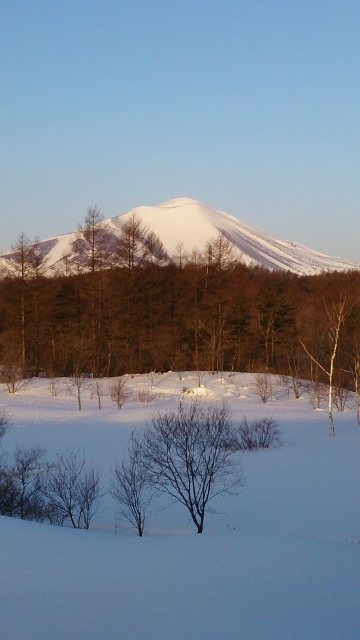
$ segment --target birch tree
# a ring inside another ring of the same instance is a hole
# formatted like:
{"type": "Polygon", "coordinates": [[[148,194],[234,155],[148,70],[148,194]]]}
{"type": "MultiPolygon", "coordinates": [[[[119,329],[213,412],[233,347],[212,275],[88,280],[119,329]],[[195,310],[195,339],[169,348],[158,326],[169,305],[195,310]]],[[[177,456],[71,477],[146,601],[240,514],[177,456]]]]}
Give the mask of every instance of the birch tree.
{"type": "Polygon", "coordinates": [[[309,350],[301,338],[300,339],[302,346],[309,357],[327,376],[329,385],[328,398],[328,411],[330,430],[330,435],[334,437],[335,433],[332,408],[333,402],[334,363],[335,365],[335,359],[339,349],[340,332],[350,311],[349,305],[347,303],[346,295],[340,293],[340,298],[337,303],[332,299],[330,305],[323,297],[323,302],[327,321],[325,327],[329,345],[329,361],[327,365],[323,365],[309,350]]]}

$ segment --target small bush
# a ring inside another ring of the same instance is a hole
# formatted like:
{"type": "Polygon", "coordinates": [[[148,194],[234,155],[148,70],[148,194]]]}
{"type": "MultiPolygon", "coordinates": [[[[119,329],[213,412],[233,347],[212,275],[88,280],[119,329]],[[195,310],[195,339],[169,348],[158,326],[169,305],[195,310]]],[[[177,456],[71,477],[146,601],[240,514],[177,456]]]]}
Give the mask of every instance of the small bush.
{"type": "Polygon", "coordinates": [[[160,397],[160,394],[158,394],[154,392],[150,389],[141,387],[136,390],[134,397],[135,402],[137,402],[143,404],[149,404],[153,402],[155,400],[160,397]]]}
{"type": "Polygon", "coordinates": [[[251,386],[251,390],[255,395],[259,396],[262,402],[266,403],[273,398],[273,385],[272,378],[269,374],[265,373],[259,373],[254,376],[253,383],[251,386]]]}
{"type": "Polygon", "coordinates": [[[320,409],[322,401],[326,400],[328,396],[329,391],[329,387],[325,384],[320,382],[314,381],[307,381],[306,388],[308,392],[310,405],[313,410],[320,409]]]}
{"type": "Polygon", "coordinates": [[[346,410],[347,403],[350,398],[350,390],[346,388],[340,386],[336,386],[333,390],[333,401],[335,405],[337,410],[342,412],[346,410]]]}
{"type": "Polygon", "coordinates": [[[118,377],[112,381],[110,389],[110,396],[113,401],[116,402],[118,409],[121,409],[124,403],[132,397],[132,391],[125,381],[122,377],[118,377]]]}
{"type": "Polygon", "coordinates": [[[256,450],[262,448],[266,448],[280,446],[282,445],[281,432],[277,423],[270,417],[259,420],[255,420],[249,423],[244,415],[243,421],[238,426],[236,432],[236,440],[234,444],[234,449],[239,450],[256,450]]]}

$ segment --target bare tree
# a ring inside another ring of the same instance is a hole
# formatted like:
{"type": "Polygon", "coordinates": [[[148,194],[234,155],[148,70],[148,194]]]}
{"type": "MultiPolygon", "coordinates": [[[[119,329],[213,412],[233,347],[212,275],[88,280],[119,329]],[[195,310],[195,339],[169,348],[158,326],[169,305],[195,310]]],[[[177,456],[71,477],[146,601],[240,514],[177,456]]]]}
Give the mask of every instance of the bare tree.
{"type": "Polygon", "coordinates": [[[1,370],[0,381],[5,384],[10,394],[14,394],[18,391],[26,386],[28,382],[24,376],[22,361],[22,353],[21,346],[15,343],[15,340],[10,340],[6,341],[3,347],[3,364],[1,370]]]}
{"type": "Polygon", "coordinates": [[[153,492],[149,483],[148,475],[145,467],[142,461],[139,447],[132,436],[128,451],[128,459],[116,464],[112,478],[110,493],[118,503],[118,513],[121,518],[127,522],[137,530],[139,536],[142,537],[144,532],[145,526],[147,521],[148,509],[153,496],[153,492]]]}
{"type": "Polygon", "coordinates": [[[104,216],[96,205],[93,207],[88,207],[86,215],[84,219],[84,225],[78,225],[78,233],[72,245],[72,249],[77,255],[78,260],[86,270],[92,273],[107,266],[108,262],[114,242],[114,236],[106,225],[104,216]]]}
{"type": "Polygon", "coordinates": [[[360,404],[359,400],[360,388],[360,341],[357,332],[353,341],[353,366],[348,367],[347,371],[351,376],[353,381],[355,394],[355,404],[356,410],[357,422],[360,426],[360,404]]]}
{"type": "Polygon", "coordinates": [[[95,468],[95,462],[89,462],[83,472],[82,478],[79,485],[79,505],[78,528],[89,529],[91,521],[95,515],[100,511],[100,500],[103,495],[100,484],[101,480],[101,472],[95,468]]]}
{"type": "Polygon", "coordinates": [[[18,517],[24,520],[35,520],[39,522],[43,521],[47,515],[47,505],[42,490],[42,482],[43,470],[42,459],[45,452],[41,447],[37,446],[26,447],[24,446],[16,446],[13,456],[13,462],[10,466],[3,455],[0,459],[0,514],[12,517],[18,517]]]}
{"type": "Polygon", "coordinates": [[[101,496],[101,474],[96,468],[94,462],[88,462],[84,453],[70,452],[67,457],[59,456],[56,463],[52,465],[48,465],[46,481],[44,492],[49,502],[51,518],[54,523],[62,524],[68,520],[75,529],[88,529],[92,518],[99,511],[101,496]]]}
{"type": "Polygon", "coordinates": [[[98,409],[101,410],[101,399],[104,394],[104,388],[103,381],[99,379],[95,379],[92,384],[91,387],[91,398],[92,398],[96,397],[98,401],[98,409]]]}
{"type": "MultiPolygon", "coordinates": [[[[0,449],[0,515],[9,515],[9,508],[13,504],[15,493],[13,485],[14,484],[8,472],[8,468],[6,464],[6,458],[4,454],[0,449]]],[[[0,406],[0,448],[4,437],[12,427],[11,416],[8,410],[5,406],[0,406]]]]}
{"type": "Polygon", "coordinates": [[[61,380],[53,375],[51,375],[49,381],[49,386],[48,386],[50,394],[53,397],[57,397],[60,393],[63,387],[63,384],[61,380]]]}
{"type": "Polygon", "coordinates": [[[114,258],[116,265],[124,270],[126,274],[126,295],[123,296],[123,300],[126,305],[126,348],[128,361],[127,368],[129,372],[133,372],[133,339],[134,327],[137,321],[134,313],[135,287],[136,275],[138,268],[147,264],[160,264],[167,260],[167,256],[160,240],[155,233],[150,231],[148,225],[144,224],[137,213],[132,211],[122,225],[120,231],[116,244],[114,258]]]}
{"type": "Polygon", "coordinates": [[[334,363],[338,351],[340,334],[341,329],[351,308],[347,305],[346,295],[341,294],[338,302],[332,300],[330,306],[323,299],[327,320],[327,324],[326,328],[329,344],[330,352],[328,365],[324,366],[311,354],[301,338],[300,339],[302,345],[305,351],[312,361],[325,373],[328,378],[329,385],[328,392],[328,411],[330,430],[330,435],[334,437],[335,433],[332,410],[333,398],[334,363]]]}
{"type": "Polygon", "coordinates": [[[29,259],[31,268],[31,276],[33,283],[33,296],[34,316],[35,352],[34,369],[35,377],[38,377],[40,372],[40,331],[41,305],[40,300],[41,282],[42,278],[46,275],[48,267],[47,268],[48,259],[46,258],[44,249],[41,245],[39,237],[35,237],[34,241],[31,246],[29,259]]]}
{"type": "Polygon", "coordinates": [[[280,375],[277,382],[278,382],[277,386],[281,388],[286,389],[289,397],[290,391],[293,391],[294,396],[295,400],[300,398],[300,390],[303,385],[302,380],[296,375],[280,375]]]}
{"type": "Polygon", "coordinates": [[[288,390],[288,394],[291,389],[293,391],[295,399],[300,399],[300,390],[303,385],[302,381],[301,370],[300,353],[303,354],[303,352],[300,348],[300,345],[296,345],[295,348],[288,344],[284,344],[288,366],[288,375],[281,375],[282,381],[282,386],[288,390]]]}
{"type": "Polygon", "coordinates": [[[347,403],[350,397],[350,389],[340,385],[334,385],[333,394],[333,399],[336,409],[341,412],[345,411],[347,403]]]}
{"type": "Polygon", "coordinates": [[[130,388],[122,377],[118,377],[111,382],[110,392],[110,396],[113,401],[116,402],[118,409],[121,409],[124,403],[131,397],[132,393],[130,388]]]}
{"type": "Polygon", "coordinates": [[[148,380],[149,378],[150,384],[150,389],[154,388],[153,387],[154,381],[156,376],[156,372],[155,370],[151,370],[147,375],[148,380]]]}
{"type": "Polygon", "coordinates": [[[11,429],[12,428],[11,415],[8,409],[4,406],[0,406],[0,444],[2,439],[11,429]]]}
{"type": "Polygon", "coordinates": [[[218,274],[220,274],[225,270],[233,267],[238,259],[237,251],[234,245],[223,232],[218,232],[217,236],[211,240],[207,242],[205,249],[206,258],[209,266],[213,266],[218,274]]]}
{"type": "Polygon", "coordinates": [[[12,251],[10,255],[6,260],[5,265],[2,269],[0,275],[12,278],[18,286],[19,304],[19,322],[21,330],[21,336],[19,341],[21,357],[20,358],[20,363],[22,371],[22,377],[26,378],[26,297],[27,285],[33,274],[32,260],[31,243],[29,239],[23,231],[19,236],[15,244],[11,246],[12,251]]]}
{"type": "Polygon", "coordinates": [[[15,508],[17,497],[17,495],[14,477],[6,463],[2,454],[0,458],[0,515],[11,517],[15,515],[15,508]]]}
{"type": "Polygon", "coordinates": [[[198,533],[203,531],[205,514],[209,501],[221,494],[237,495],[239,488],[244,485],[244,477],[238,463],[232,456],[230,448],[233,437],[233,430],[229,405],[216,406],[205,408],[196,399],[187,407],[180,401],[178,410],[156,414],[144,432],[135,436],[135,441],[140,451],[142,462],[148,475],[151,486],[157,491],[165,494],[184,505],[188,511],[198,533]]]}
{"type": "Polygon", "coordinates": [[[80,270],[86,270],[89,274],[91,293],[91,347],[93,359],[93,366],[97,375],[99,372],[99,343],[103,321],[102,315],[103,303],[103,280],[102,273],[105,268],[109,268],[112,259],[115,242],[115,238],[107,226],[103,215],[96,205],[93,207],[89,207],[84,220],[84,225],[78,225],[78,232],[76,238],[72,244],[72,249],[76,255],[76,260],[80,270]]]}
{"type": "Polygon", "coordinates": [[[263,403],[267,403],[272,397],[273,393],[273,385],[271,375],[264,373],[257,373],[254,378],[251,388],[252,392],[260,398],[263,403]]]}
{"type": "Polygon", "coordinates": [[[160,239],[153,231],[149,231],[144,240],[144,258],[147,263],[152,264],[163,264],[169,262],[169,257],[160,239]]]}
{"type": "Polygon", "coordinates": [[[360,354],[356,354],[358,355],[355,357],[353,373],[355,388],[355,396],[356,408],[357,422],[360,426],[360,405],[359,400],[360,378],[360,354]]]}
{"type": "Polygon", "coordinates": [[[73,376],[71,385],[68,388],[69,394],[77,398],[78,408],[80,411],[82,408],[82,394],[83,390],[87,387],[88,380],[85,376],[80,373],[76,371],[73,376]]]}
{"type": "Polygon", "coordinates": [[[175,250],[171,256],[171,260],[178,266],[180,270],[187,264],[189,257],[189,255],[185,248],[185,246],[184,242],[180,241],[176,244],[175,250]]]}
{"type": "Polygon", "coordinates": [[[16,503],[15,507],[16,513],[21,519],[43,521],[46,516],[46,504],[42,490],[42,485],[43,467],[42,460],[45,453],[45,450],[39,446],[33,446],[27,447],[18,445],[15,449],[14,456],[14,464],[10,471],[14,480],[16,491],[16,503]]]}
{"type": "Polygon", "coordinates": [[[322,401],[326,400],[328,396],[328,389],[327,385],[318,381],[312,381],[314,382],[309,382],[305,385],[308,391],[309,397],[309,401],[312,409],[320,409],[322,401]]]}
{"type": "Polygon", "coordinates": [[[131,271],[138,265],[156,263],[162,263],[170,260],[159,237],[144,224],[139,216],[136,212],[132,212],[123,224],[121,228],[116,247],[116,255],[119,266],[124,267],[131,271]]]}

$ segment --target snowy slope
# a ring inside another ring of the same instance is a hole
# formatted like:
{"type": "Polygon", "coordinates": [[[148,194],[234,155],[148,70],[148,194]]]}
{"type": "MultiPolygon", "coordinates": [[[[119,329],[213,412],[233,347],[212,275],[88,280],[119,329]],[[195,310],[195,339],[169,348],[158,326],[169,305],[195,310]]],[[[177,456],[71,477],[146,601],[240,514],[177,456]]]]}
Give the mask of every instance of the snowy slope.
{"type": "MultiPolygon", "coordinates": [[[[233,244],[242,260],[247,264],[260,265],[268,268],[288,271],[299,274],[314,274],[324,271],[360,269],[360,264],[344,259],[331,257],[303,246],[295,242],[279,240],[251,224],[240,220],[231,215],[192,199],[184,197],[169,201],[157,206],[141,206],[121,215],[108,219],[105,223],[117,233],[122,225],[132,214],[136,214],[149,228],[159,236],[167,252],[171,257],[179,243],[183,243],[183,249],[189,253],[195,248],[203,250],[207,242],[216,237],[219,232],[224,234],[233,244]]],[[[49,266],[60,267],[62,258],[66,255],[72,260],[71,243],[76,236],[75,232],[51,238],[42,242],[43,251],[47,258],[49,266]]]]}
{"type": "MultiPolygon", "coordinates": [[[[284,447],[240,454],[247,481],[239,496],[215,502],[216,514],[207,513],[204,533],[198,536],[183,506],[174,504],[161,512],[154,508],[146,537],[139,538],[129,531],[114,530],[114,506],[109,496],[104,496],[104,507],[88,532],[0,517],[0,561],[2,572],[0,587],[0,640],[117,640],[357,640],[360,636],[359,590],[360,562],[359,472],[360,440],[353,397],[346,412],[334,414],[336,437],[330,438],[326,411],[311,411],[306,390],[298,401],[279,388],[271,402],[264,405],[252,391],[252,374],[205,375],[201,392],[205,403],[227,401],[231,406],[234,420],[259,418],[271,414],[283,430],[284,447]]],[[[84,394],[83,410],[78,412],[75,398],[68,395],[69,380],[58,381],[63,386],[57,397],[51,397],[48,380],[38,379],[13,397],[0,384],[0,403],[6,405],[13,415],[14,429],[4,439],[3,448],[11,452],[16,444],[27,445],[37,444],[47,449],[47,460],[70,451],[83,450],[104,472],[104,486],[115,461],[124,455],[131,430],[142,427],[153,413],[176,408],[180,396],[187,402],[194,396],[180,393],[183,386],[198,392],[196,374],[186,371],[181,381],[175,372],[161,375],[126,377],[133,389],[152,388],[153,404],[141,404],[130,399],[121,410],[105,395],[101,412],[91,394],[91,380],[84,394]]]]}

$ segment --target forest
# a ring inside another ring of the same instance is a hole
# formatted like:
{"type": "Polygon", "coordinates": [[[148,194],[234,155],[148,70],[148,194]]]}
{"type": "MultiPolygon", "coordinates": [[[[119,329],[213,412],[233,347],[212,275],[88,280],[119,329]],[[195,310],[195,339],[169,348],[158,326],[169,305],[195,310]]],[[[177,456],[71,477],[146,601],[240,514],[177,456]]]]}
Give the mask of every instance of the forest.
{"type": "Polygon", "coordinates": [[[0,360],[2,380],[19,374],[23,377],[92,375],[99,377],[167,370],[268,372],[328,384],[330,372],[335,388],[357,389],[360,372],[360,273],[356,271],[324,273],[316,276],[302,276],[243,265],[227,238],[220,234],[201,251],[186,254],[180,242],[174,255],[168,256],[157,237],[134,215],[123,227],[116,237],[107,230],[98,208],[89,208],[83,226],[79,225],[71,259],[65,255],[62,268],[52,271],[47,268],[41,245],[20,235],[0,276],[0,360]]]}

